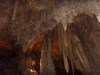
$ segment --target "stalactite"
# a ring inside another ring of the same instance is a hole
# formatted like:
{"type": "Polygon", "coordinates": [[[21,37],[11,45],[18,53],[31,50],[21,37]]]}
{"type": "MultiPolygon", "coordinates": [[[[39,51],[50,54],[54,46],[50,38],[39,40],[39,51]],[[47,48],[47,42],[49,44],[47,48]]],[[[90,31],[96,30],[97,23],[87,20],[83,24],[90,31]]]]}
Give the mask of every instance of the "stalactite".
{"type": "Polygon", "coordinates": [[[48,71],[51,71],[48,73],[52,72],[52,75],[55,75],[55,68],[52,57],[51,54],[52,56],[52,45],[53,47],[52,43],[53,45],[52,40],[51,38],[46,39],[48,40],[48,71]]]}
{"type": "Polygon", "coordinates": [[[16,0],[14,6],[12,17],[12,20],[15,20],[17,12],[19,2],[17,1],[19,0],[16,0]]]}
{"type": "Polygon", "coordinates": [[[41,53],[40,66],[40,75],[46,74],[44,72],[48,71],[47,70],[47,55],[46,48],[47,44],[45,40],[44,41],[44,48],[41,53]]]}
{"type": "Polygon", "coordinates": [[[69,72],[69,68],[68,57],[68,52],[67,48],[68,46],[67,42],[66,31],[64,29],[62,24],[59,24],[58,27],[58,39],[60,51],[61,51],[63,55],[64,65],[65,69],[67,73],[69,72]]]}
{"type": "Polygon", "coordinates": [[[71,36],[72,38],[71,34],[72,34],[70,29],[67,30],[67,34],[68,46],[68,56],[70,60],[71,64],[72,70],[73,75],[74,75],[74,56],[73,58],[74,54],[74,51],[72,45],[72,43],[71,36]]]}
{"type": "Polygon", "coordinates": [[[63,55],[64,65],[66,72],[69,73],[69,66],[67,54],[64,50],[63,52],[63,55]]]}
{"type": "Polygon", "coordinates": [[[40,66],[41,67],[40,70],[40,74],[43,75],[47,75],[47,74],[51,75],[55,75],[55,68],[52,57],[52,48],[53,44],[52,46],[53,42],[52,44],[52,38],[47,36],[44,41],[44,49],[41,55],[41,59],[40,66]]]}
{"type": "Polygon", "coordinates": [[[45,63],[46,65],[45,58],[46,58],[44,50],[43,49],[41,53],[40,66],[40,74],[42,74],[45,68],[45,63]]]}
{"type": "Polygon", "coordinates": [[[62,51],[62,46],[61,42],[62,38],[61,39],[62,36],[61,35],[62,33],[61,32],[60,25],[58,25],[57,30],[58,38],[58,42],[60,50],[61,53],[62,51]]]}

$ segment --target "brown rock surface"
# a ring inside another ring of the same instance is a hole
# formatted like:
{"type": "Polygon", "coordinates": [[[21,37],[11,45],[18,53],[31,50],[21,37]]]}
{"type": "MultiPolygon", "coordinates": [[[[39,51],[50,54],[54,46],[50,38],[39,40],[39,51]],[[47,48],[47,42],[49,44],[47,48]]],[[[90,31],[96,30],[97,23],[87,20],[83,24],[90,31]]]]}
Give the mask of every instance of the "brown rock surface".
{"type": "MultiPolygon", "coordinates": [[[[16,72],[16,75],[20,75],[25,68],[34,68],[39,72],[40,68],[39,70],[40,64],[39,66],[41,56],[41,52],[44,48],[44,42],[43,42],[46,35],[48,35],[50,32],[52,35],[53,42],[52,55],[57,71],[59,69],[64,71],[65,73],[63,61],[62,52],[60,52],[59,44],[58,39],[57,29],[57,25],[59,25],[59,22],[54,18],[54,14],[57,13],[58,8],[61,6],[63,6],[65,0],[55,0],[54,4],[53,6],[53,1],[45,0],[0,0],[0,73],[1,71],[0,75],[14,75],[16,72]],[[33,59],[34,61],[35,59],[36,63],[33,67],[31,63],[33,59]],[[13,12],[16,11],[16,13],[13,12]],[[53,7],[53,11],[52,9],[53,7]]],[[[100,51],[99,53],[100,47],[100,24],[97,19],[95,14],[91,14],[93,15],[91,16],[86,13],[81,13],[75,16],[74,15],[74,19],[72,23],[68,23],[68,30],[66,30],[66,32],[70,31],[70,38],[71,42],[70,44],[72,48],[72,56],[74,60],[72,61],[71,57],[70,59],[70,54],[67,56],[69,57],[68,60],[73,63],[76,67],[78,69],[84,73],[88,73],[92,74],[96,73],[99,75],[98,73],[100,73],[100,51]],[[79,41],[77,43],[75,35],[77,36],[79,41]],[[82,61],[83,59],[83,63],[82,61]]],[[[70,53],[70,49],[68,46],[69,50],[68,52],[70,53]]],[[[70,2],[69,0],[67,1],[70,2]]],[[[72,1],[74,0],[70,0],[72,1]]]]}

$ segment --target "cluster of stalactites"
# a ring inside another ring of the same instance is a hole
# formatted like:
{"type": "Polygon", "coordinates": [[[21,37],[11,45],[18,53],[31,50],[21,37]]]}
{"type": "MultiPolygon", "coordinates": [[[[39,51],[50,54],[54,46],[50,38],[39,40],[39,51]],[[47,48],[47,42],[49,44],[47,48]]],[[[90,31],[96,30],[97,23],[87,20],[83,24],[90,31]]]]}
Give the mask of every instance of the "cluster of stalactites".
{"type": "Polygon", "coordinates": [[[68,23],[72,23],[74,21],[74,17],[78,15],[78,14],[82,14],[83,13],[87,14],[91,16],[96,15],[97,18],[100,23],[100,1],[98,0],[75,0],[70,2],[66,0],[64,3],[65,4],[60,5],[59,8],[56,9],[54,13],[54,16],[56,20],[58,23],[61,22],[63,24],[65,31],[68,23]]]}
{"type": "MultiPolygon", "coordinates": [[[[60,51],[62,54],[64,63],[64,67],[67,73],[69,73],[69,60],[70,60],[72,72],[73,74],[74,75],[74,67],[76,62],[75,58],[76,56],[79,62],[80,60],[81,66],[81,71],[90,72],[91,65],[90,65],[88,60],[87,59],[86,55],[84,53],[83,47],[80,41],[80,40],[76,34],[72,32],[70,28],[69,29],[69,26],[67,30],[64,30],[64,28],[62,24],[60,23],[59,23],[56,30],[57,30],[56,33],[57,31],[56,35],[57,33],[58,48],[59,46],[60,51]],[[73,44],[76,44],[75,48],[74,46],[73,48],[73,44]]],[[[41,75],[45,75],[49,73],[51,73],[51,75],[55,75],[55,68],[52,57],[52,46],[53,42],[52,44],[53,39],[49,37],[50,38],[46,37],[44,47],[46,47],[42,50],[40,64],[40,71],[41,75]]],[[[78,65],[80,65],[79,63],[78,65]]]]}
{"type": "MultiPolygon", "coordinates": [[[[68,56],[71,61],[71,64],[73,72],[74,74],[74,66],[73,59],[74,61],[73,56],[72,48],[71,44],[70,37],[66,37],[69,36],[70,36],[70,31],[66,32],[68,31],[65,31],[62,24],[59,24],[57,27],[57,31],[56,35],[57,33],[57,38],[59,46],[60,52],[62,53],[64,62],[65,69],[68,74],[69,70],[68,58],[68,56]],[[68,47],[69,45],[69,49],[68,51],[68,47]],[[68,36],[67,34],[68,32],[68,36]]],[[[45,44],[44,45],[44,49],[42,50],[40,62],[40,71],[41,75],[45,75],[49,73],[51,75],[55,75],[55,67],[53,61],[52,56],[51,52],[52,54],[52,46],[53,42],[51,41],[53,41],[52,37],[46,37],[44,42],[45,44]]]]}

